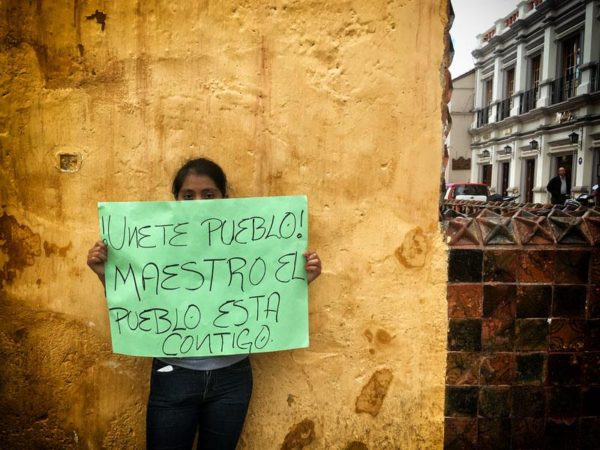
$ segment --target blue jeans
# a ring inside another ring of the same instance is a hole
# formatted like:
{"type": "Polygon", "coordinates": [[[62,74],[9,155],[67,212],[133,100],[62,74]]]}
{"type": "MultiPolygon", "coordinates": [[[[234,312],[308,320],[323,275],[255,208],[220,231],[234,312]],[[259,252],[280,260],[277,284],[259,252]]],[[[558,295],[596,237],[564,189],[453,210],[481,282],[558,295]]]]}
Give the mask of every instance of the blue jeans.
{"type": "Polygon", "coordinates": [[[153,362],[146,426],[147,430],[147,449],[158,450],[188,450],[192,448],[196,432],[198,429],[198,450],[234,450],[242,430],[252,391],[252,373],[249,358],[245,359],[231,366],[215,370],[204,371],[192,370],[176,366],[169,372],[158,372],[159,368],[169,365],[156,359],[153,362]]]}

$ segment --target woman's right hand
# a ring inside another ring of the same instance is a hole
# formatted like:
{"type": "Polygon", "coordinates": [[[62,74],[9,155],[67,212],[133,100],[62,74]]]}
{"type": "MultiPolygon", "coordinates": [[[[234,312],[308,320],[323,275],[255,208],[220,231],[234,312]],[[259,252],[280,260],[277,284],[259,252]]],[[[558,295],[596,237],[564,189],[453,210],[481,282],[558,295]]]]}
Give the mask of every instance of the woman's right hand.
{"type": "Polygon", "coordinates": [[[105,276],[105,264],[107,260],[107,248],[105,244],[101,239],[95,243],[93,247],[89,250],[87,258],[87,263],[93,272],[99,277],[102,282],[104,282],[105,276]]]}

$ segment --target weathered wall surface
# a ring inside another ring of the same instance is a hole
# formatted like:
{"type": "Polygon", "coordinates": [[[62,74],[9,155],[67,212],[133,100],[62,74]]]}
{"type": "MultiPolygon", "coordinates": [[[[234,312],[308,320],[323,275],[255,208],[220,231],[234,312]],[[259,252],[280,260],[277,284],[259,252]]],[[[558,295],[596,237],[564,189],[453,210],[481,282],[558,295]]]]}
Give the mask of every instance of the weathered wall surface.
{"type": "Polygon", "coordinates": [[[188,156],[207,155],[224,165],[236,196],[308,194],[310,207],[311,246],[319,251],[325,267],[323,276],[311,287],[311,344],[310,349],[254,356],[255,391],[240,448],[384,449],[438,448],[442,445],[446,326],[446,259],[437,224],[437,194],[440,164],[443,33],[447,21],[446,0],[394,0],[315,2],[283,1],[202,2],[73,0],[4,0],[0,13],[0,174],[0,322],[0,425],[1,448],[142,448],[144,441],[144,418],[149,360],[111,355],[107,317],[101,286],[85,265],[85,253],[98,236],[96,201],[169,199],[170,177],[188,156]]]}

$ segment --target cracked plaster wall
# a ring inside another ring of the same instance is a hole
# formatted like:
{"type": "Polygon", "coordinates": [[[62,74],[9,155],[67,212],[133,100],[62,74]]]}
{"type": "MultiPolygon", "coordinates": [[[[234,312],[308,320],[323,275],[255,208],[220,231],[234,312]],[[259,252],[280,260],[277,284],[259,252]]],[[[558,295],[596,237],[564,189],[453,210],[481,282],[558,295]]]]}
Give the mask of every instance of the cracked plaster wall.
{"type": "Polygon", "coordinates": [[[111,354],[107,316],[101,286],[84,264],[86,252],[98,235],[96,201],[168,200],[171,175],[188,156],[207,155],[221,163],[230,177],[234,196],[308,194],[310,207],[311,247],[319,250],[326,270],[310,291],[311,345],[309,349],[253,356],[255,391],[240,448],[375,449],[439,448],[442,442],[446,328],[446,258],[436,222],[440,162],[443,42],[447,21],[447,1],[418,0],[307,2],[285,1],[199,2],[75,0],[5,0],[0,7],[0,277],[0,350],[4,360],[0,372],[0,446],[4,448],[142,448],[149,360],[111,354]]]}

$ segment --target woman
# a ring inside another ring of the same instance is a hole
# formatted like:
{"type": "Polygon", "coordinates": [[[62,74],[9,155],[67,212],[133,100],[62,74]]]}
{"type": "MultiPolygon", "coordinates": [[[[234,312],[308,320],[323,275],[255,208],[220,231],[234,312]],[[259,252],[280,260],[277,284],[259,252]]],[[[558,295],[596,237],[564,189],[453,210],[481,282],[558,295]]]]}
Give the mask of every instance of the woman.
{"type": "MultiPolygon", "coordinates": [[[[214,357],[157,358],[153,360],[146,424],[148,449],[191,449],[197,429],[199,433],[198,446],[201,450],[211,449],[220,450],[235,449],[243,426],[252,390],[252,373],[248,355],[229,355],[214,357]]],[[[189,161],[179,169],[173,180],[172,192],[176,200],[222,199],[227,197],[227,181],[223,170],[211,160],[200,158],[189,161]]],[[[107,248],[100,240],[89,250],[87,263],[104,285],[105,281],[104,265],[107,259],[107,248]]],[[[305,251],[308,284],[321,274],[321,262],[316,252],[305,251]]]]}

